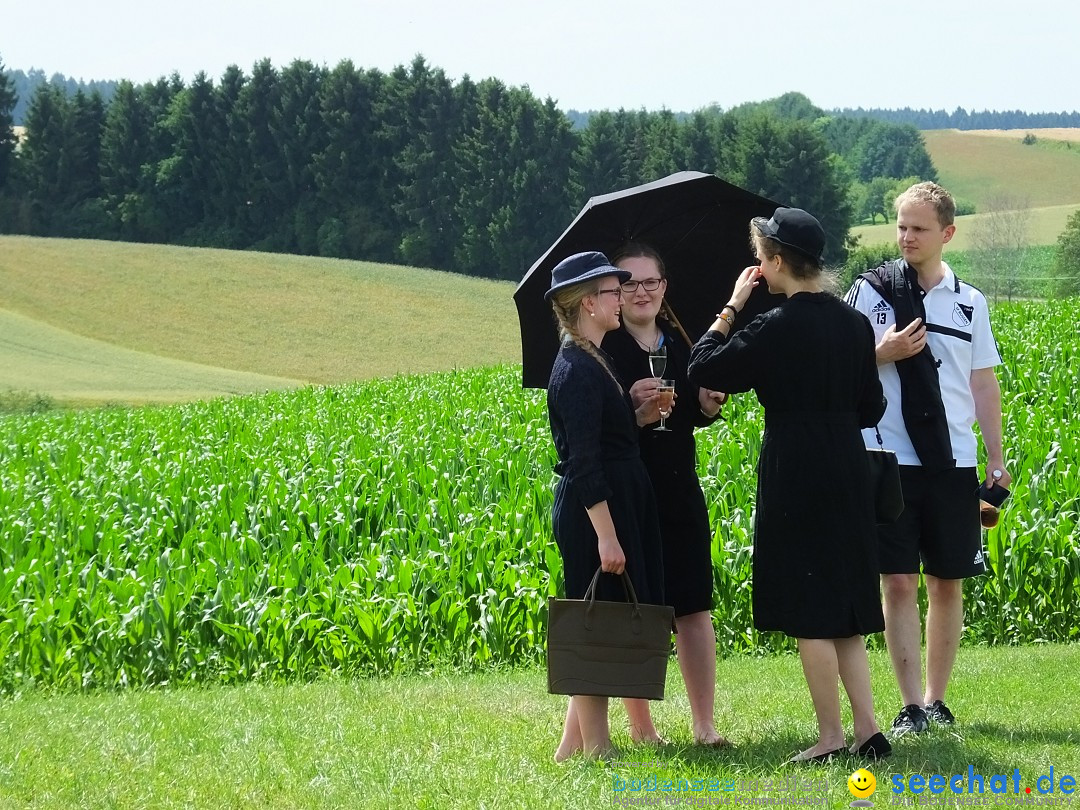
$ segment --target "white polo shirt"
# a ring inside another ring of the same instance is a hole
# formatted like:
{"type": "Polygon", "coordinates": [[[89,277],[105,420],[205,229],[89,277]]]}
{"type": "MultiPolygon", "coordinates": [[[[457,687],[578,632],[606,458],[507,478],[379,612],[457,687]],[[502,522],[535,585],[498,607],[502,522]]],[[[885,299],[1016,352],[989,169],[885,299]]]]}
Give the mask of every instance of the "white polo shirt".
{"type": "MultiPolygon", "coordinates": [[[[951,268],[943,262],[945,273],[940,283],[922,296],[926,313],[927,341],[934,356],[940,363],[938,369],[942,399],[949,427],[953,454],[957,467],[977,467],[977,442],[972,428],[976,419],[974,400],[970,388],[971,371],[1000,365],[1001,359],[991,330],[986,299],[978,289],[957,279],[951,268]]],[[[900,379],[894,362],[877,366],[887,403],[887,411],[878,424],[885,449],[894,450],[901,465],[922,466],[905,427],[902,413],[900,379]]],[[[844,300],[867,317],[874,328],[876,342],[880,342],[887,329],[895,324],[895,314],[891,306],[863,279],[857,278],[844,300]]],[[[867,448],[877,448],[875,432],[872,428],[862,432],[867,448]]]]}

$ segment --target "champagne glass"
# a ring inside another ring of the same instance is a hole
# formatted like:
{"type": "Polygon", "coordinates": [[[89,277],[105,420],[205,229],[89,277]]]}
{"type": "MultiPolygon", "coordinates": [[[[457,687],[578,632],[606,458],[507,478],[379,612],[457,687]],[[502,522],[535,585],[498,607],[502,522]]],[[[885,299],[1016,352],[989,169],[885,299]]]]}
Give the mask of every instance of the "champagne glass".
{"type": "Polygon", "coordinates": [[[667,346],[663,344],[649,350],[649,361],[651,372],[654,377],[661,378],[666,370],[667,360],[667,346]]]}
{"type": "Polygon", "coordinates": [[[657,389],[659,396],[659,407],[661,418],[660,425],[653,430],[657,431],[670,431],[665,424],[666,419],[671,413],[674,397],[674,380],[667,380],[661,379],[657,389]]]}

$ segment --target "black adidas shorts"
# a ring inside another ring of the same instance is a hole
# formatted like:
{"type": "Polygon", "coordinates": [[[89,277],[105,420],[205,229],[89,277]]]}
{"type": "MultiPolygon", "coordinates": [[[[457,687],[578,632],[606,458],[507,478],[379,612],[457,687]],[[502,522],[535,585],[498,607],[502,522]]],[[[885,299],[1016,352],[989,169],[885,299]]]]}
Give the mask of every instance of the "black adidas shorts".
{"type": "Polygon", "coordinates": [[[956,468],[931,472],[919,466],[903,466],[899,468],[905,503],[905,510],[894,523],[878,526],[880,571],[884,574],[906,574],[922,572],[943,579],[959,579],[980,575],[988,570],[983,546],[977,494],[979,478],[976,468],[956,468]]]}

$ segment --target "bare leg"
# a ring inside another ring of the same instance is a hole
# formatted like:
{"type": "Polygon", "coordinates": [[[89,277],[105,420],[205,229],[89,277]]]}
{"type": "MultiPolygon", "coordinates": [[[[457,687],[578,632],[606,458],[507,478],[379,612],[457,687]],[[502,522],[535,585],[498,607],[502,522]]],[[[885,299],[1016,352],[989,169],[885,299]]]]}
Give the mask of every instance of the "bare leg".
{"type": "Polygon", "coordinates": [[[840,713],[838,685],[838,657],[834,641],[830,639],[800,639],[797,643],[805,677],[811,696],[819,728],[819,739],[817,744],[798,755],[795,759],[803,759],[834,751],[844,746],[845,742],[840,713]]]}
{"type": "Polygon", "coordinates": [[[729,742],[718,733],[715,727],[716,639],[710,611],[703,611],[676,618],[676,644],[679,665],[687,691],[692,717],[692,733],[695,742],[710,745],[725,745],[729,742]]]}
{"type": "Polygon", "coordinates": [[[852,707],[855,741],[853,751],[880,731],[874,712],[870,674],[864,638],[860,636],[834,640],[837,657],[839,674],[852,707]]]}
{"type": "Polygon", "coordinates": [[[612,749],[609,731],[608,718],[608,697],[603,697],[578,695],[572,698],[577,715],[582,737],[582,750],[585,756],[594,758],[604,756],[610,753],[612,749]]]}
{"type": "Polygon", "coordinates": [[[963,626],[962,579],[941,579],[926,574],[928,601],[926,631],[927,649],[925,705],[944,698],[959,646],[963,626]]]}
{"type": "Polygon", "coordinates": [[[885,574],[881,576],[885,622],[885,637],[893,668],[904,705],[921,705],[922,691],[921,622],[918,604],[918,574],[885,574]]]}
{"type": "Polygon", "coordinates": [[[576,707],[576,699],[572,696],[569,701],[564,726],[562,738],[554,756],[555,762],[560,763],[583,750],[583,742],[581,728],[576,707]]]}
{"type": "Polygon", "coordinates": [[[623,702],[629,719],[630,735],[634,743],[660,743],[662,739],[655,727],[652,720],[649,701],[645,699],[624,698],[623,702]]]}

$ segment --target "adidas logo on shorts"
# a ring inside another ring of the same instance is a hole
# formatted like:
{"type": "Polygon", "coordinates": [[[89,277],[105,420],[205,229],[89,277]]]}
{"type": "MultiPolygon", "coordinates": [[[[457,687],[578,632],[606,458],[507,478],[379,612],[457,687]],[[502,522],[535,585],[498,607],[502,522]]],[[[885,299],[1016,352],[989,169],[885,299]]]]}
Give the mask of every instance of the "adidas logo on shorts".
{"type": "Polygon", "coordinates": [[[977,565],[981,565],[985,564],[984,555],[981,549],[976,552],[973,562],[973,564],[977,565]]]}

